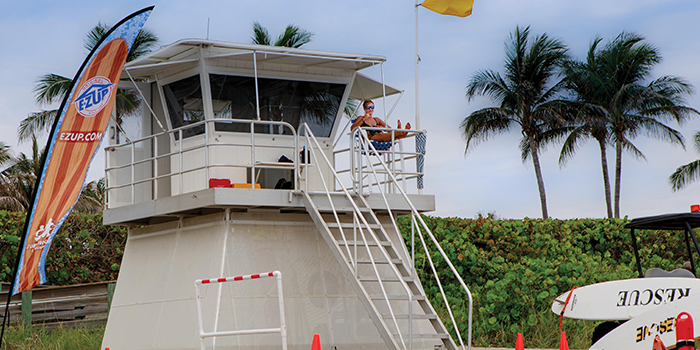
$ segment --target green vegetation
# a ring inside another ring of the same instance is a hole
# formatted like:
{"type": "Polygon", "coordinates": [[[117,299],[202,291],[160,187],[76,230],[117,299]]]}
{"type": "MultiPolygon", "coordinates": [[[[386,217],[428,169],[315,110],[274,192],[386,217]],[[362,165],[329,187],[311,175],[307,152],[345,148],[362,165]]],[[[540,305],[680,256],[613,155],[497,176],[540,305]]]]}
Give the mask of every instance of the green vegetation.
{"type": "MultiPolygon", "coordinates": [[[[574,287],[611,280],[636,277],[636,269],[628,230],[624,229],[627,219],[592,219],[558,220],[551,219],[493,220],[480,217],[472,219],[424,217],[429,227],[473,294],[474,304],[474,346],[514,346],[517,332],[523,332],[527,347],[559,348],[559,317],[550,311],[552,299],[574,287]]],[[[670,270],[681,266],[685,255],[682,235],[666,231],[640,231],[638,235],[643,268],[656,267],[670,270]]],[[[468,298],[436,251],[431,256],[434,261],[460,329],[466,329],[468,321],[468,298]]],[[[449,329],[452,327],[426,257],[417,246],[416,251],[416,266],[427,295],[449,329]]],[[[590,344],[590,337],[596,323],[564,319],[563,326],[572,348],[587,348],[590,344]]],[[[407,218],[399,218],[400,227],[410,251],[410,223],[407,218]]]]}
{"type": "MultiPolygon", "coordinates": [[[[589,219],[561,220],[547,219],[499,220],[481,217],[474,219],[425,217],[426,222],[473,293],[474,303],[474,331],[473,342],[475,346],[513,346],[518,332],[524,333],[526,347],[557,348],[559,343],[559,317],[549,311],[553,298],[575,287],[604,281],[636,277],[636,270],[628,230],[624,229],[626,219],[589,219]]],[[[101,225],[102,215],[74,214],[69,216],[54,240],[46,264],[49,284],[61,285],[102,281],[116,279],[126,239],[126,228],[101,225]]],[[[637,231],[643,268],[657,267],[669,270],[681,266],[685,256],[682,235],[667,231],[637,231]]],[[[24,214],[0,210],[0,281],[9,281],[9,274],[17,250],[24,214]]],[[[460,329],[466,329],[468,319],[467,298],[444,262],[436,253],[433,257],[460,329]]],[[[8,347],[8,349],[41,349],[40,342],[47,349],[60,348],[49,339],[90,338],[96,330],[76,330],[75,334],[61,335],[39,330],[38,335],[14,328],[7,340],[12,345],[18,339],[27,347],[8,347]]],[[[425,255],[416,247],[416,266],[426,292],[448,329],[452,329],[437,286],[434,281],[425,255]]],[[[587,348],[590,344],[590,336],[597,323],[564,319],[563,325],[571,348],[587,348]]],[[[407,217],[400,217],[399,224],[410,251],[410,226],[407,217]]],[[[63,348],[81,348],[62,344],[63,348]]],[[[85,350],[98,347],[85,345],[85,350]]]]}
{"type": "Polygon", "coordinates": [[[31,330],[23,327],[10,326],[7,329],[0,347],[4,350],[60,350],[64,349],[81,350],[92,350],[100,348],[104,332],[104,326],[100,326],[84,328],[61,328],[50,330],[35,326],[31,330]]]}
{"type": "Polygon", "coordinates": [[[313,34],[290,23],[273,44],[269,31],[258,22],[256,20],[253,24],[253,35],[251,39],[252,44],[262,45],[287,47],[292,48],[298,48],[310,42],[313,34]]]}
{"type": "MultiPolygon", "coordinates": [[[[681,166],[676,169],[673,174],[668,177],[673,191],[677,191],[681,189],[700,178],[700,158],[687,164],[681,166]]],[[[693,136],[693,142],[695,150],[700,154],[700,132],[696,132],[693,136]]]]}
{"type": "MultiPolygon", "coordinates": [[[[115,226],[102,226],[102,214],[70,214],[54,238],[46,260],[46,272],[49,285],[63,285],[116,280],[118,273],[126,240],[126,228],[115,226]]],[[[25,213],[0,211],[0,281],[9,282],[11,273],[17,254],[21,233],[24,226],[25,213]]]]}

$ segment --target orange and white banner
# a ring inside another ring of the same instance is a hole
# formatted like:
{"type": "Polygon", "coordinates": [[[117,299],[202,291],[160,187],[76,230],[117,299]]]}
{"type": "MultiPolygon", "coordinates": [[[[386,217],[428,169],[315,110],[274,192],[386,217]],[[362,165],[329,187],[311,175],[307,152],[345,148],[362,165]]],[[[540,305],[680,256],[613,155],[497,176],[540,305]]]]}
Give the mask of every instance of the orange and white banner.
{"type": "Polygon", "coordinates": [[[44,262],[53,238],[79,197],[83,186],[88,168],[97,151],[107,127],[114,104],[119,80],[129,51],[136,37],[152,12],[153,7],[148,7],[128,16],[112,28],[102,39],[88,56],[73,80],[73,84],[62,104],[47,145],[47,155],[32,204],[32,208],[28,213],[21,248],[19,262],[13,284],[12,295],[16,294],[46,282],[44,262]]]}

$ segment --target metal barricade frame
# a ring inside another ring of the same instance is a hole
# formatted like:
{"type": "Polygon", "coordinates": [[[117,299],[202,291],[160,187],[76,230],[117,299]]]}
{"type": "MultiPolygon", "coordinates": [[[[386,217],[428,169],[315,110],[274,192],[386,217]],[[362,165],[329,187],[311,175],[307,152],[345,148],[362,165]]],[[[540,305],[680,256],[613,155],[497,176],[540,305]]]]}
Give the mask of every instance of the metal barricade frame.
{"type": "Polygon", "coordinates": [[[270,272],[230,277],[226,277],[207,279],[199,279],[194,282],[195,288],[199,328],[200,345],[201,350],[205,350],[204,339],[209,337],[242,335],[251,334],[259,334],[280,333],[282,340],[282,349],[287,350],[287,334],[284,310],[284,305],[282,283],[282,275],[280,271],[277,270],[270,272]],[[276,277],[278,292],[278,300],[280,311],[280,327],[276,328],[251,329],[247,330],[219,331],[209,332],[205,332],[203,326],[202,308],[201,301],[200,286],[206,284],[222,283],[249,280],[254,280],[268,277],[276,277]]]}

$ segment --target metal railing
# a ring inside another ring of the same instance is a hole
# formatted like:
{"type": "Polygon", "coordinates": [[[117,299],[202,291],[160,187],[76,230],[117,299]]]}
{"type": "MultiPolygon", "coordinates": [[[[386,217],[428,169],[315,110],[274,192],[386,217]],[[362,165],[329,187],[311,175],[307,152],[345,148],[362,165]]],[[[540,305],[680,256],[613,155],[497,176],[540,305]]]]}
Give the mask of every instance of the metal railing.
{"type": "MultiPolygon", "coordinates": [[[[194,185],[199,189],[207,188],[210,177],[210,170],[214,168],[245,169],[249,171],[251,183],[255,183],[256,175],[260,169],[293,169],[297,174],[300,166],[296,160],[291,163],[282,163],[262,162],[256,158],[256,150],[263,148],[272,148],[291,151],[293,160],[299,152],[298,138],[294,127],[289,123],[278,121],[267,121],[240,119],[216,119],[198,122],[169,131],[159,133],[120,145],[105,147],[106,154],[107,208],[113,208],[110,194],[118,190],[129,189],[131,200],[125,204],[137,204],[137,186],[142,185],[150,185],[151,196],[147,196],[143,201],[160,198],[159,182],[166,180],[178,180],[175,193],[180,194],[188,192],[184,188],[184,176],[197,172],[204,172],[201,182],[194,185]],[[212,150],[223,150],[228,147],[248,148],[250,159],[243,162],[213,163],[210,158],[212,150]],[[223,125],[248,125],[249,132],[216,131],[216,124],[223,125]],[[244,135],[249,134],[249,142],[225,142],[217,135],[244,135]],[[294,145],[271,145],[260,140],[269,140],[270,137],[289,137],[294,145]],[[278,134],[256,131],[256,126],[267,125],[271,129],[280,128],[284,130],[278,134]],[[198,151],[204,154],[196,159],[199,165],[183,164],[184,157],[196,157],[198,151]],[[128,160],[121,160],[114,157],[123,156],[124,151],[129,151],[128,160]],[[160,150],[162,142],[167,142],[167,150],[160,150]],[[177,166],[173,167],[172,162],[177,162],[177,166]],[[204,139],[200,142],[194,142],[200,138],[204,139]],[[136,156],[140,152],[143,156],[136,156]],[[165,171],[160,167],[165,166],[165,171]]],[[[298,189],[298,183],[293,186],[298,189]]],[[[166,191],[169,197],[171,191],[166,191]]]]}
{"type": "MultiPolygon", "coordinates": [[[[411,273],[415,274],[415,246],[414,242],[415,232],[414,228],[418,227],[419,237],[429,262],[454,328],[459,339],[460,344],[464,349],[464,343],[431,257],[422,232],[425,231],[467,294],[469,300],[468,333],[467,347],[471,350],[473,299],[470,291],[409,198],[405,190],[405,180],[422,174],[418,173],[398,172],[398,176],[402,176],[403,184],[399,183],[396,171],[383,159],[386,157],[395,164],[395,159],[416,158],[418,153],[392,149],[388,151],[377,150],[364,131],[365,128],[356,128],[351,135],[352,164],[349,170],[353,183],[351,188],[344,186],[338,172],[334,169],[324,153],[320,152],[326,165],[331,169],[335,182],[339,185],[340,190],[353,206],[354,214],[353,226],[354,240],[349,243],[333,203],[329,188],[324,188],[328,199],[347,254],[346,259],[353,266],[357,278],[357,232],[359,232],[372,264],[373,269],[382,291],[384,299],[389,307],[392,319],[404,349],[406,345],[392,309],[380,275],[376,267],[376,262],[370,251],[364,232],[368,232],[380,251],[383,258],[391,262],[390,257],[350,193],[352,189],[358,198],[364,202],[363,189],[377,187],[383,200],[395,232],[400,233],[385,192],[394,193],[399,192],[410,208],[412,225],[411,273]],[[354,254],[349,250],[352,246],[354,254]],[[371,174],[373,179],[368,178],[371,174]]],[[[412,293],[393,263],[389,263],[395,276],[401,283],[408,296],[409,323],[408,328],[409,344],[407,349],[412,349],[412,293]]],[[[308,128],[303,125],[299,133],[305,139],[315,163],[319,164],[316,154],[316,149],[321,150],[320,145],[308,128]]],[[[379,228],[387,238],[388,236],[380,224],[379,228]]],[[[406,130],[391,129],[392,133],[406,130]]],[[[414,135],[423,132],[411,131],[414,135]]],[[[322,174],[319,166],[319,173],[322,174]]]]}
{"type": "Polygon", "coordinates": [[[201,350],[205,350],[205,346],[204,342],[205,338],[214,338],[218,336],[232,336],[241,335],[262,334],[279,333],[282,340],[282,349],[287,350],[287,334],[284,309],[284,302],[282,284],[282,274],[278,270],[270,272],[248,275],[207,279],[199,279],[194,282],[195,287],[200,343],[201,350]],[[268,277],[276,277],[278,293],[278,300],[280,320],[280,326],[275,328],[268,328],[241,330],[223,331],[205,332],[203,324],[202,306],[200,290],[200,285],[260,279],[268,277]]]}
{"type": "MultiPolygon", "coordinates": [[[[197,189],[206,189],[213,169],[247,169],[247,181],[254,185],[260,169],[285,169],[294,170],[293,189],[298,190],[301,172],[297,157],[304,139],[297,135],[295,128],[289,123],[278,121],[266,121],[243,119],[215,119],[198,122],[117,145],[105,147],[107,208],[113,208],[123,205],[128,205],[193,191],[185,188],[186,177],[201,172],[203,176],[193,176],[197,183],[187,182],[189,187],[197,189]],[[258,159],[255,152],[263,148],[276,148],[280,153],[291,152],[292,163],[282,163],[271,160],[263,162],[258,159]],[[244,161],[212,162],[210,155],[232,148],[247,154],[244,161]],[[244,126],[245,132],[216,131],[219,125],[244,126]],[[231,135],[239,136],[248,134],[248,139],[240,142],[224,142],[231,135]],[[291,140],[285,144],[270,144],[270,137],[286,137],[291,140]],[[261,126],[271,128],[270,132],[260,132],[261,126]],[[283,128],[279,133],[270,133],[278,128],[283,128]]],[[[406,130],[373,128],[356,128],[351,134],[350,147],[334,152],[333,165],[344,167],[335,160],[342,154],[348,154],[349,167],[337,170],[337,174],[349,176],[352,184],[348,189],[361,192],[377,186],[389,187],[389,193],[397,193],[397,189],[391,189],[392,182],[386,173],[381,180],[372,180],[368,175],[371,167],[382,166],[379,162],[363,162],[361,155],[368,146],[362,144],[359,135],[369,130],[380,130],[397,132],[406,130]]],[[[406,164],[418,156],[417,152],[404,152],[402,142],[398,141],[388,150],[378,152],[405,189],[406,181],[418,177],[423,173],[406,171],[406,164]]],[[[407,140],[423,132],[409,130],[407,140]]],[[[341,189],[334,185],[334,192],[341,189]]]]}
{"type": "MultiPolygon", "coordinates": [[[[444,260],[448,265],[451,271],[466,293],[469,299],[468,314],[468,336],[467,347],[471,350],[473,302],[471,292],[429,228],[418,211],[410,200],[405,190],[398,185],[398,181],[394,174],[390,171],[389,167],[383,160],[374,146],[367,137],[365,133],[360,133],[359,138],[361,143],[366,151],[362,154],[367,158],[375,157],[380,164],[384,171],[383,173],[390,177],[395,186],[403,197],[410,208],[411,212],[411,259],[415,266],[415,237],[416,227],[422,245],[447,310],[461,346],[464,347],[463,340],[446,295],[422,233],[425,232],[444,260]]],[[[400,232],[388,201],[384,193],[380,192],[395,230],[400,232]]],[[[375,177],[378,178],[378,173],[374,167],[369,167],[375,177]]],[[[369,164],[374,160],[368,159],[369,164]]]]}
{"type": "MultiPolygon", "coordinates": [[[[371,193],[374,187],[383,186],[386,193],[398,193],[387,173],[381,168],[381,164],[376,158],[369,161],[362,156],[367,152],[373,152],[366,143],[359,135],[366,135],[368,131],[381,131],[391,133],[391,141],[386,142],[391,145],[386,149],[375,150],[377,155],[387,164],[389,168],[405,191],[408,181],[422,176],[423,172],[407,170],[407,166],[415,161],[420,155],[417,151],[404,150],[404,142],[413,140],[418,135],[425,134],[425,131],[373,127],[357,127],[349,133],[349,147],[337,150],[333,153],[336,161],[342,156],[347,154],[349,167],[337,170],[339,175],[349,175],[352,186],[347,188],[362,194],[366,190],[371,193]],[[368,175],[372,172],[371,167],[383,175],[379,178],[373,178],[368,175]],[[395,135],[400,132],[407,132],[407,137],[398,140],[395,135]]],[[[367,142],[376,144],[376,140],[367,142]]]]}
{"type": "MultiPolygon", "coordinates": [[[[392,262],[392,258],[388,253],[365,216],[360,209],[347,188],[343,186],[342,181],[311,131],[305,123],[300,128],[299,134],[303,137],[310,153],[310,157],[306,157],[307,163],[312,157],[316,165],[318,163],[317,169],[324,185],[324,191],[331,206],[334,218],[339,229],[347,252],[346,260],[350,262],[357,278],[357,232],[354,228],[354,238],[352,243],[349,243],[331,197],[331,192],[327,186],[321,169],[320,164],[324,164],[330,169],[334,179],[334,184],[339,183],[341,191],[353,206],[354,215],[354,223],[361,223],[355,226],[359,231],[363,244],[370,259],[374,274],[378,281],[384,299],[388,307],[390,316],[398,334],[402,345],[406,349],[411,349],[412,345],[410,341],[409,342],[408,348],[399,327],[396,316],[390,303],[388,295],[380,274],[377,268],[377,262],[371,253],[365,232],[369,234],[376,245],[380,250],[383,259],[389,262],[392,272],[401,285],[408,297],[408,305],[409,315],[412,315],[412,294],[410,289],[402,277],[396,266],[392,262]],[[323,163],[319,162],[316,152],[322,155],[323,163]],[[354,259],[350,251],[351,244],[355,250],[354,259]]],[[[409,339],[412,328],[411,319],[409,319],[409,339]]],[[[306,186],[305,190],[308,194],[308,181],[305,181],[306,186]]],[[[389,236],[384,231],[385,236],[389,236]]]]}

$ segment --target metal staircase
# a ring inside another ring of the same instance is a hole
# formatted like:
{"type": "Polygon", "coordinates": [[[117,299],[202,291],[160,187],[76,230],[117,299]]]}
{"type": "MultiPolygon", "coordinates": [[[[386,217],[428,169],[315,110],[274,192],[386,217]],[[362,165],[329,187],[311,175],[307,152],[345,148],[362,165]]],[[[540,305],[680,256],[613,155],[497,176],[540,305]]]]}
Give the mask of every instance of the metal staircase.
{"type": "MultiPolygon", "coordinates": [[[[339,192],[330,192],[326,186],[326,181],[320,173],[325,192],[300,191],[306,208],[364,307],[389,349],[394,350],[419,348],[432,350],[438,346],[448,350],[457,350],[457,346],[427,298],[413,266],[413,262],[399,231],[385,192],[379,191],[386,205],[382,211],[388,214],[379,216],[373,211],[362,193],[351,192],[341,184],[339,192]]],[[[305,136],[314,164],[331,164],[308,129],[305,136]],[[321,154],[323,158],[318,160],[317,154],[321,154]]],[[[469,348],[471,343],[471,295],[467,289],[470,300],[469,325],[469,348]]],[[[407,195],[401,191],[412,212],[418,214],[407,195]]],[[[378,157],[379,152],[366,152],[365,156],[378,157]]],[[[332,170],[336,182],[341,182],[337,174],[332,170]]],[[[460,343],[464,348],[461,337],[458,332],[460,343]]],[[[454,318],[446,306],[454,324],[454,318]]],[[[421,242],[425,243],[421,235],[421,242]]],[[[430,232],[430,237],[435,240],[430,232]]]]}

